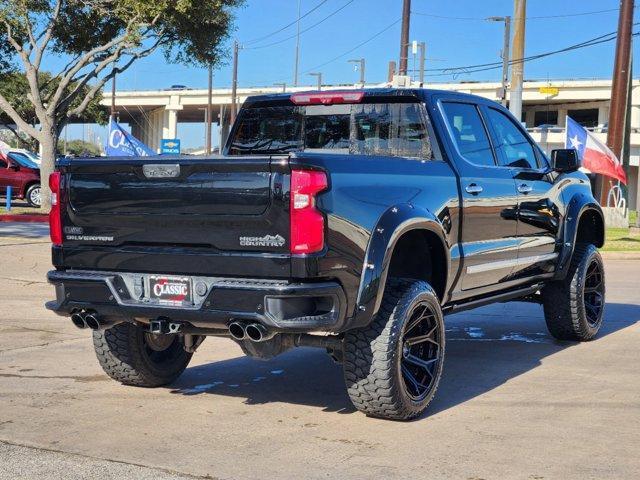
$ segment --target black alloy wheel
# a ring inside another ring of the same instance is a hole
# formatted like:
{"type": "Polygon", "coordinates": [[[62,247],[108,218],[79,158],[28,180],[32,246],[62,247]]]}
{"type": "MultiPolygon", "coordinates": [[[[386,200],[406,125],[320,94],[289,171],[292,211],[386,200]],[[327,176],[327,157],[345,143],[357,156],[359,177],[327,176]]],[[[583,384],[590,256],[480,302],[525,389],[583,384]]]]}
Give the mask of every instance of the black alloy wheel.
{"type": "Polygon", "coordinates": [[[402,351],[401,370],[407,395],[414,401],[420,402],[429,394],[435,381],[441,352],[442,332],[439,327],[436,317],[429,304],[422,303],[415,306],[404,329],[402,336],[402,351]]]}

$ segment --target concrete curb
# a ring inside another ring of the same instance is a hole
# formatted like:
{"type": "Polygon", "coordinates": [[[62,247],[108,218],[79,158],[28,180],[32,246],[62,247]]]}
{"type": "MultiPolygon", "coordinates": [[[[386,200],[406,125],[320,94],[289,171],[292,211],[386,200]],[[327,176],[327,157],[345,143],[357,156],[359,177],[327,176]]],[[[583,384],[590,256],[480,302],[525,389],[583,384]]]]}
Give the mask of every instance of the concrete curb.
{"type": "Polygon", "coordinates": [[[48,215],[42,214],[4,214],[0,216],[0,222],[17,222],[40,223],[48,223],[48,215]]]}
{"type": "Polygon", "coordinates": [[[621,252],[611,251],[601,251],[600,253],[604,260],[640,260],[640,251],[621,252]]]}

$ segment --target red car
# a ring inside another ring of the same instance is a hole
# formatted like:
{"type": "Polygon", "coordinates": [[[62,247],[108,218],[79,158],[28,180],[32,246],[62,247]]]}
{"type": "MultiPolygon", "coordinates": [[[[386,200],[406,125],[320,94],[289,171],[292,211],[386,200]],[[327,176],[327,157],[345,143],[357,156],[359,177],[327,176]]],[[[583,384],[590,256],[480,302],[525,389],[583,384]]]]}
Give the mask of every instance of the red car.
{"type": "Polygon", "coordinates": [[[0,195],[6,196],[6,187],[12,186],[12,198],[21,199],[25,199],[32,207],[39,207],[41,203],[40,190],[40,171],[38,166],[26,156],[16,153],[11,152],[7,153],[0,153],[0,195]]]}

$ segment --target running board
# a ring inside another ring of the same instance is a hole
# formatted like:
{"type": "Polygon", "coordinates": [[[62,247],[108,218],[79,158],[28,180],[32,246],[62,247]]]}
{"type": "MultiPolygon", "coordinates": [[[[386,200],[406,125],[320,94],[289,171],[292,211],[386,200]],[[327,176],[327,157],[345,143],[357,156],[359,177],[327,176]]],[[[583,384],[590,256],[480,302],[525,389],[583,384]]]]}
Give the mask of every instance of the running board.
{"type": "Polygon", "coordinates": [[[542,283],[514,290],[511,290],[487,297],[483,297],[462,303],[455,303],[452,305],[445,307],[443,310],[445,314],[461,312],[462,311],[473,309],[493,303],[506,302],[518,299],[529,302],[533,301],[533,295],[543,287],[542,283]]]}

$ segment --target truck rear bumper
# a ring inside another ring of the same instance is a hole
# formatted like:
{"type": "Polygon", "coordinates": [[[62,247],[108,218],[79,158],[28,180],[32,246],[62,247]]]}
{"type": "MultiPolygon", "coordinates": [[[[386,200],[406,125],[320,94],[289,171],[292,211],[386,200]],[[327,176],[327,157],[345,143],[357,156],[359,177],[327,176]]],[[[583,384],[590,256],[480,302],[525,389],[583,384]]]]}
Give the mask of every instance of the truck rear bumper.
{"type": "Polygon", "coordinates": [[[346,330],[346,299],[343,289],[337,282],[299,283],[275,280],[204,277],[193,277],[193,281],[206,285],[206,291],[200,287],[201,295],[188,305],[173,306],[151,302],[135,288],[132,279],[144,278],[145,274],[72,270],[74,271],[50,271],[47,277],[49,282],[55,286],[56,300],[47,302],[46,307],[59,315],[68,316],[77,311],[90,310],[105,318],[121,318],[126,321],[150,321],[160,317],[176,322],[184,322],[197,328],[226,329],[231,321],[258,322],[275,331],[304,333],[313,331],[338,332],[346,330]]]}

